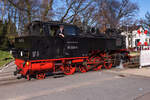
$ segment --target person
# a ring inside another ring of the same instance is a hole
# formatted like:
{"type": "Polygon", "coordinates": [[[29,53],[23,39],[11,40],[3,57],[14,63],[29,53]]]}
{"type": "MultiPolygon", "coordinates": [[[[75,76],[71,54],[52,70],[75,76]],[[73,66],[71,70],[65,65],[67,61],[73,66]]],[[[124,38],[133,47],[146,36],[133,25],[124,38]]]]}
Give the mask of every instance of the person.
{"type": "Polygon", "coordinates": [[[60,38],[55,38],[57,39],[56,42],[56,46],[55,44],[56,48],[56,57],[60,58],[63,57],[64,51],[64,26],[62,25],[60,25],[60,27],[57,31],[56,36],[62,37],[60,38]]]}
{"type": "Polygon", "coordinates": [[[61,25],[59,30],[57,31],[57,35],[63,37],[64,39],[64,27],[65,26],[61,25]]]}

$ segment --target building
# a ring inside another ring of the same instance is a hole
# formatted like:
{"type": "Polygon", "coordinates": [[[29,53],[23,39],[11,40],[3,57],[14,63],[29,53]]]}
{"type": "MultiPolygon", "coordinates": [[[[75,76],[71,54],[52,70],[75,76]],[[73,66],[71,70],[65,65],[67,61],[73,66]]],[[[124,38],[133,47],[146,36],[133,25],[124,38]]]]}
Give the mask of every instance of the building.
{"type": "Polygon", "coordinates": [[[121,35],[125,35],[126,37],[126,47],[129,48],[134,48],[138,46],[148,46],[149,45],[150,47],[150,32],[142,27],[143,26],[136,26],[135,28],[134,26],[134,30],[132,26],[132,28],[130,27],[126,28],[126,31],[122,32],[121,35]]]}

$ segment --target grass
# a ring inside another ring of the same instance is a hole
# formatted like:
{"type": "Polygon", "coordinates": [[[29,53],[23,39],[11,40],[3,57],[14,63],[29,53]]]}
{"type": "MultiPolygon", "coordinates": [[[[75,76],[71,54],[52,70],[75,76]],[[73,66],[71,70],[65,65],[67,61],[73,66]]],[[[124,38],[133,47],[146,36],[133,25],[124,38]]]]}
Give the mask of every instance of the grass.
{"type": "Polygon", "coordinates": [[[12,55],[7,51],[1,51],[0,49],[0,67],[4,66],[3,65],[8,63],[12,61],[13,59],[12,55]]]}

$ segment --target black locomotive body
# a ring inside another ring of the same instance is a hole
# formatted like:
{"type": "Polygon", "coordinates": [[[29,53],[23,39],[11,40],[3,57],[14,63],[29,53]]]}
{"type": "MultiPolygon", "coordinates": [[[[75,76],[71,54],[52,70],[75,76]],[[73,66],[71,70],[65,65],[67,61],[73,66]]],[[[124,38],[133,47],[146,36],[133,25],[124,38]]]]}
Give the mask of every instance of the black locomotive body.
{"type": "Polygon", "coordinates": [[[72,74],[78,69],[82,72],[86,72],[91,69],[96,70],[100,70],[103,66],[108,69],[110,68],[118,62],[121,58],[126,56],[127,55],[127,51],[125,49],[125,37],[118,34],[114,33],[116,35],[112,35],[112,32],[104,34],[100,34],[94,35],[83,32],[81,32],[79,28],[77,26],[64,23],[54,22],[42,22],[36,21],[31,23],[26,27],[25,36],[16,37],[13,52],[13,57],[14,55],[16,66],[17,64],[17,69],[14,73],[15,75],[17,74],[21,74],[21,76],[25,77],[29,80],[31,76],[35,76],[39,79],[45,77],[45,73],[48,72],[55,72],[59,70],[60,72],[60,70],[65,73],[64,74],[68,75],[72,74]],[[57,35],[57,31],[59,30],[60,25],[64,25],[64,37],[57,35]]]}
{"type": "Polygon", "coordinates": [[[90,52],[93,50],[108,51],[112,51],[116,50],[123,49],[125,48],[124,39],[124,37],[120,35],[118,35],[114,37],[109,37],[103,34],[99,35],[93,35],[82,33],[80,31],[76,26],[67,24],[59,23],[56,24],[52,23],[47,23],[35,22],[27,29],[30,29],[30,33],[27,33],[27,36],[24,36],[16,38],[15,43],[15,50],[16,52],[14,54],[15,58],[28,59],[32,60],[39,59],[54,59],[58,58],[75,57],[79,57],[88,56],[89,52],[90,52]],[[64,25],[64,33],[65,37],[55,36],[51,36],[50,29],[51,27],[56,28],[55,32],[57,32],[59,25],[64,25]],[[41,27],[43,29],[42,33],[38,32],[37,30],[41,31],[40,30],[41,27]]]}

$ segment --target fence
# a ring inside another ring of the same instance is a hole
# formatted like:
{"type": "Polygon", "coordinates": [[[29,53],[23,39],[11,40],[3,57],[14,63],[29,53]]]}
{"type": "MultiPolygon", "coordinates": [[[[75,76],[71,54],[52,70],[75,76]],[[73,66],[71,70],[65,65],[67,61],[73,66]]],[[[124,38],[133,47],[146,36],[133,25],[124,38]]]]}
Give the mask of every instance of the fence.
{"type": "Polygon", "coordinates": [[[150,64],[150,49],[145,49],[147,50],[143,49],[145,50],[142,49],[140,52],[140,68],[142,68],[144,66],[149,66],[150,64]]]}

